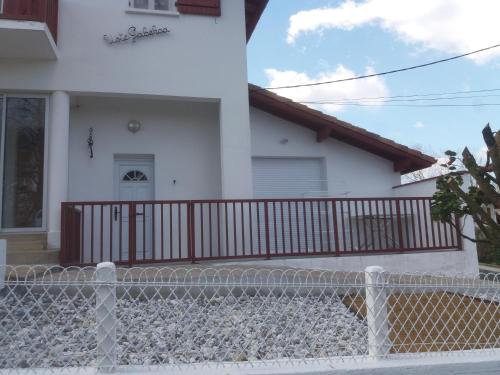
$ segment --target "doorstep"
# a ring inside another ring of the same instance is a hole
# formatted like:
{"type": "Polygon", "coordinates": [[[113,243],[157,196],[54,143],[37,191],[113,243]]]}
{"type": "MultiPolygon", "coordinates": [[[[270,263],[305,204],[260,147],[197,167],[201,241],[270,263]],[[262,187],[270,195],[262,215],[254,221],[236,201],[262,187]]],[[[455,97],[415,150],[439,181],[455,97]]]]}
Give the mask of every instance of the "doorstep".
{"type": "Polygon", "coordinates": [[[10,252],[7,249],[7,265],[59,265],[59,250],[46,250],[28,251],[16,252],[18,251],[10,252]]]}
{"type": "Polygon", "coordinates": [[[0,239],[3,239],[7,241],[7,265],[22,265],[45,264],[59,264],[59,250],[47,250],[47,232],[25,232],[23,233],[0,233],[0,239]]]}

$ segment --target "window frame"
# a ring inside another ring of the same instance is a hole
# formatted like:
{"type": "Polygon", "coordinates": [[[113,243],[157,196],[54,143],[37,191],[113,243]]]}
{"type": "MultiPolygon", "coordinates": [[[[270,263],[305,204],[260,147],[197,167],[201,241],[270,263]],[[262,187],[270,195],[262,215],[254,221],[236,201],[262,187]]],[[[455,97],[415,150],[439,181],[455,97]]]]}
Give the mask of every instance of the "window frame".
{"type": "Polygon", "coordinates": [[[127,172],[123,174],[121,181],[121,182],[126,183],[140,183],[149,182],[149,177],[143,171],[136,169],[132,169],[127,172]],[[129,175],[134,172],[134,176],[133,178],[129,175]],[[137,176],[141,176],[138,180],[137,176]]]}
{"type": "Polygon", "coordinates": [[[48,160],[49,152],[48,152],[50,108],[50,95],[46,94],[29,94],[0,92],[0,97],[3,99],[2,104],[2,110],[0,120],[0,131],[1,135],[0,142],[0,233],[15,233],[38,232],[42,232],[47,231],[48,201],[48,160]],[[7,106],[7,100],[10,98],[24,98],[45,99],[44,146],[44,160],[43,183],[42,214],[42,227],[11,228],[3,228],[3,204],[4,182],[5,143],[7,106]]]}
{"type": "Polygon", "coordinates": [[[144,13],[148,14],[179,15],[177,11],[176,0],[168,0],[168,10],[156,9],[155,10],[154,3],[155,0],[148,0],[148,8],[137,8],[133,5],[135,0],[129,0],[129,6],[127,12],[130,13],[144,13]]]}

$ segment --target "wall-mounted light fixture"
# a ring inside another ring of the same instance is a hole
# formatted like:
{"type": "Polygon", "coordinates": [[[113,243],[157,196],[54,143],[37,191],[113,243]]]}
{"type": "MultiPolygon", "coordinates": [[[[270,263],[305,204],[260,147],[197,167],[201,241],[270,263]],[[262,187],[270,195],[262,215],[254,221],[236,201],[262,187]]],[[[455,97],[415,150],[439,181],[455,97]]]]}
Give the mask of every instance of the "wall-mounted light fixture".
{"type": "Polygon", "coordinates": [[[89,157],[92,158],[94,157],[93,147],[94,145],[93,134],[94,136],[94,128],[90,127],[92,128],[89,128],[89,135],[87,141],[88,146],[89,150],[89,157]]]}
{"type": "Polygon", "coordinates": [[[132,133],[134,134],[138,132],[142,128],[142,124],[139,121],[135,120],[131,120],[127,125],[127,129],[132,133]]]}

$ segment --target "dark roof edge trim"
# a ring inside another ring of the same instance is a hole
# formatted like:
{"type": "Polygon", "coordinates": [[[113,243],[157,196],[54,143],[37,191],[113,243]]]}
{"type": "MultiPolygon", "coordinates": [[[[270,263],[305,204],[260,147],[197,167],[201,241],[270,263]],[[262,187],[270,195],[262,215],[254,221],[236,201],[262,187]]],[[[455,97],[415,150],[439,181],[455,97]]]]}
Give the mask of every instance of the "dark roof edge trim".
{"type": "Polygon", "coordinates": [[[246,33],[247,43],[250,39],[264,11],[267,6],[269,0],[246,0],[245,3],[246,28],[246,33]]]}

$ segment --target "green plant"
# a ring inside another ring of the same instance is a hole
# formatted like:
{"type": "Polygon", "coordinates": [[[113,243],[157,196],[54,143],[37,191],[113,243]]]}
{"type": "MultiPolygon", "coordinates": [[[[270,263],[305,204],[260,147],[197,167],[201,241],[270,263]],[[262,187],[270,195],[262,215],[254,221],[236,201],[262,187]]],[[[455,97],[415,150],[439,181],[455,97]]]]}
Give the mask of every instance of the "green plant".
{"type": "Polygon", "coordinates": [[[483,130],[483,138],[487,147],[487,159],[484,166],[479,164],[467,147],[463,150],[461,160],[454,151],[447,151],[448,162],[442,165],[448,169],[448,173],[437,179],[437,190],[433,197],[432,210],[433,219],[448,223],[459,230],[462,237],[477,242],[488,244],[492,251],[495,262],[500,265],[500,226],[495,219],[495,215],[491,214],[500,209],[500,198],[498,182],[500,178],[500,132],[493,133],[489,124],[483,130]],[[471,216],[481,234],[480,239],[471,238],[463,234],[461,228],[457,226],[455,218],[462,218],[467,215],[471,216]],[[476,183],[465,191],[462,187],[463,177],[465,171],[469,173],[476,183]]]}

